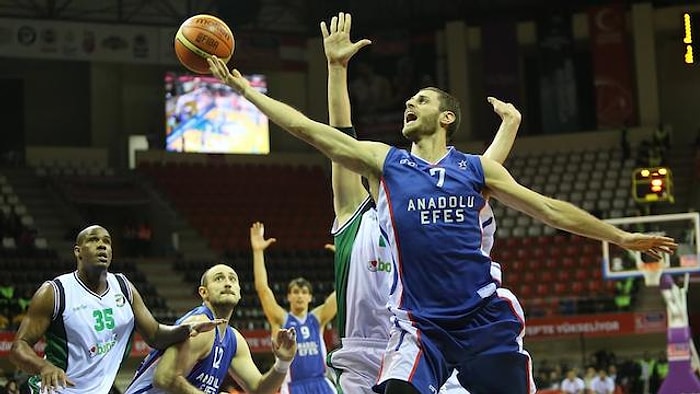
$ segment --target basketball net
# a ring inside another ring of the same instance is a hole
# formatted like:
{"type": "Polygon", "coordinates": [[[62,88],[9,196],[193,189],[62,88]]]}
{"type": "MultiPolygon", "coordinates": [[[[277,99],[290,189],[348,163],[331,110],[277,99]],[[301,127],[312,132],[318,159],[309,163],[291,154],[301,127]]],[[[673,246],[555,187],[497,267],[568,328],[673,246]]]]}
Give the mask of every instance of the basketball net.
{"type": "Polygon", "coordinates": [[[658,287],[660,283],[660,280],[665,268],[670,266],[670,261],[667,255],[664,255],[661,260],[649,262],[642,261],[640,252],[637,261],[637,267],[643,275],[645,282],[646,286],[651,286],[658,287]]]}

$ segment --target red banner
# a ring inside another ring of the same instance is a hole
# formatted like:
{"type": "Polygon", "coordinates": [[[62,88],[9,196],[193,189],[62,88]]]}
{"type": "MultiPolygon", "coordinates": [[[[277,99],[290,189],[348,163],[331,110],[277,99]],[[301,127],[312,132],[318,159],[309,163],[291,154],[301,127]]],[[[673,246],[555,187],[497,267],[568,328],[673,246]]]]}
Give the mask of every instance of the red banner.
{"type": "Polygon", "coordinates": [[[598,7],[588,8],[588,16],[596,98],[598,128],[618,128],[637,125],[632,77],[633,73],[628,34],[625,26],[625,11],[624,4],[619,3],[598,7]]]}
{"type": "Polygon", "coordinates": [[[665,312],[656,312],[633,313],[621,313],[594,315],[563,317],[532,319],[526,320],[526,339],[549,339],[558,337],[575,336],[581,335],[595,337],[638,334],[647,333],[662,333],[666,331],[666,319],[665,312]]]}
{"type": "MultiPolygon", "coordinates": [[[[241,331],[246,340],[252,353],[267,353],[271,352],[271,337],[269,331],[261,330],[241,331]]],[[[137,332],[134,337],[130,354],[131,357],[142,357],[148,354],[151,349],[137,332]]],[[[4,357],[8,356],[15,333],[10,331],[0,331],[0,357],[4,357]]],[[[327,347],[330,349],[334,348],[338,342],[337,333],[333,330],[325,330],[324,336],[327,347]]],[[[45,344],[43,339],[34,346],[35,351],[40,355],[43,355],[45,344]]]]}

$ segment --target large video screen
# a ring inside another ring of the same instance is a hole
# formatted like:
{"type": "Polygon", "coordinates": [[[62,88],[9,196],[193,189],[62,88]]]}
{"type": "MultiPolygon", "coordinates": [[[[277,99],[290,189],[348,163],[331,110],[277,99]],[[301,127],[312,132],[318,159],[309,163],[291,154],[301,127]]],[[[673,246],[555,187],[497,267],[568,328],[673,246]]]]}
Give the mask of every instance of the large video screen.
{"type": "MultiPolygon", "coordinates": [[[[165,78],[166,136],[165,151],[184,152],[258,154],[269,154],[269,125],[267,117],[248,101],[226,85],[218,81],[215,77],[167,72],[165,78]]],[[[254,88],[267,94],[267,83],[264,75],[250,75],[246,77],[254,88]]]]}

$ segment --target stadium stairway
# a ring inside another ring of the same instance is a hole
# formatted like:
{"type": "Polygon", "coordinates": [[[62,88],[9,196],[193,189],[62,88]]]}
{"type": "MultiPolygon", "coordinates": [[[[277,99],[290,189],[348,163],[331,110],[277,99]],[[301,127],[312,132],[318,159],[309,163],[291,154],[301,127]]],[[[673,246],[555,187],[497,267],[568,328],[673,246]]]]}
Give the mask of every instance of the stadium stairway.
{"type": "Polygon", "coordinates": [[[196,294],[198,283],[186,283],[182,275],[177,274],[173,267],[171,259],[163,258],[150,258],[139,261],[138,269],[145,275],[149,283],[154,286],[158,294],[165,299],[166,307],[176,312],[178,316],[189,310],[195,306],[200,304],[201,300],[196,294]]]}
{"type": "Polygon", "coordinates": [[[72,223],[81,223],[80,215],[71,207],[63,202],[35,173],[31,168],[3,168],[2,172],[7,178],[21,202],[27,207],[27,211],[34,219],[34,226],[40,236],[46,239],[50,248],[57,252],[59,259],[73,260],[73,240],[66,238],[66,230],[72,228],[72,223]]]}

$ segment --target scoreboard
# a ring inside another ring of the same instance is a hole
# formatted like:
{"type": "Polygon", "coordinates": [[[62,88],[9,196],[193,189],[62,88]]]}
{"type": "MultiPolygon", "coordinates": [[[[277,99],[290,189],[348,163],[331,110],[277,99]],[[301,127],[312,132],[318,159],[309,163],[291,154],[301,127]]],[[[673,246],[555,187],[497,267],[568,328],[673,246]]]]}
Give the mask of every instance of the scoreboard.
{"type": "Polygon", "coordinates": [[[682,24],[683,62],[688,65],[695,65],[700,64],[700,13],[696,12],[687,12],[682,14],[682,24]]]}

